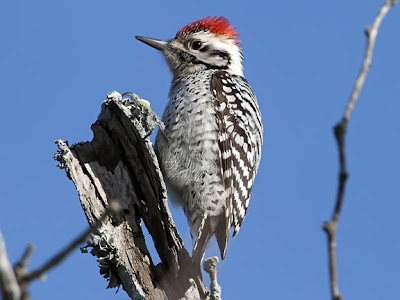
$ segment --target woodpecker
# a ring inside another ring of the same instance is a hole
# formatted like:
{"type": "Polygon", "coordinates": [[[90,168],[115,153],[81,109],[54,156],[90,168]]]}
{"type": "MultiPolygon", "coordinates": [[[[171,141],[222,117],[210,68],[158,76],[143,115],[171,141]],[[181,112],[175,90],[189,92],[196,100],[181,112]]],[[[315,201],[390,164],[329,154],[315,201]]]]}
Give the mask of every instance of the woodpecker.
{"type": "Polygon", "coordinates": [[[173,76],[168,103],[162,117],[166,130],[159,131],[156,138],[155,149],[172,201],[182,206],[190,226],[194,243],[192,257],[193,261],[200,265],[209,241],[214,234],[220,250],[221,258],[225,259],[231,227],[233,227],[233,236],[237,235],[248,208],[252,186],[259,166],[263,139],[263,127],[257,99],[243,74],[242,55],[238,33],[225,17],[206,17],[185,26],[177,32],[176,37],[167,41],[139,36],[135,36],[138,40],[160,51],[164,56],[173,76]]]}

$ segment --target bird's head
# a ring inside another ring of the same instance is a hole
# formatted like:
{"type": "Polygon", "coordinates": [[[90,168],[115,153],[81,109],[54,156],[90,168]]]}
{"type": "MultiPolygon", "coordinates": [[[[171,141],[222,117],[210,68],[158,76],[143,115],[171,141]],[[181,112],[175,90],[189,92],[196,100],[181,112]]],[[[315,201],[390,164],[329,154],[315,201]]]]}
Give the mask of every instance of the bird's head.
{"type": "Polygon", "coordinates": [[[180,29],[173,39],[166,41],[140,36],[135,36],[138,40],[162,52],[171,70],[175,76],[181,76],[186,75],[207,69],[220,69],[225,70],[234,75],[239,75],[243,76],[242,59],[242,55],[237,33],[226,18],[222,17],[207,17],[187,25],[180,29]]]}

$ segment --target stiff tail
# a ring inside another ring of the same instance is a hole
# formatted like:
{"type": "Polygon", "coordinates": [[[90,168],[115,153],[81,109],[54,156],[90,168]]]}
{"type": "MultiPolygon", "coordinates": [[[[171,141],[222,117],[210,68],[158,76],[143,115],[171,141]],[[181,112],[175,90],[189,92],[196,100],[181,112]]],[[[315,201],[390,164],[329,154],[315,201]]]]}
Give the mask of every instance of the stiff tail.
{"type": "Polygon", "coordinates": [[[208,244],[213,234],[215,234],[218,244],[220,250],[221,258],[224,259],[226,255],[227,245],[229,237],[229,231],[226,230],[227,227],[226,222],[227,222],[224,212],[220,216],[208,216],[202,219],[197,235],[193,250],[192,260],[195,268],[200,268],[203,257],[208,244]]]}

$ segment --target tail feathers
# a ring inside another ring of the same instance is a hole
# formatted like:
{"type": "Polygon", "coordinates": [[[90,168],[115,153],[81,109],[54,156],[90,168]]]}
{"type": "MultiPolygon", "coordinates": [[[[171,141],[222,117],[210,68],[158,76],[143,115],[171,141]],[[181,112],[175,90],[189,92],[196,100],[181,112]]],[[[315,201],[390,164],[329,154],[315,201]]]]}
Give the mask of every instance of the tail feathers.
{"type": "Polygon", "coordinates": [[[197,235],[195,243],[193,249],[192,257],[193,263],[195,268],[199,268],[205,252],[208,243],[212,236],[212,232],[211,221],[209,217],[204,217],[201,221],[200,226],[197,232],[197,235]]]}
{"type": "Polygon", "coordinates": [[[229,235],[229,230],[227,233],[226,226],[226,218],[224,213],[218,216],[208,216],[202,219],[200,226],[197,233],[197,237],[193,249],[193,262],[196,267],[201,265],[201,262],[210,239],[215,234],[218,244],[220,250],[221,258],[224,259],[226,255],[226,253],[229,235]]]}
{"type": "Polygon", "coordinates": [[[229,236],[229,231],[230,227],[227,223],[228,221],[225,215],[226,214],[221,214],[221,216],[219,216],[219,220],[215,231],[215,236],[218,243],[222,260],[225,259],[227,248],[229,236]]]}

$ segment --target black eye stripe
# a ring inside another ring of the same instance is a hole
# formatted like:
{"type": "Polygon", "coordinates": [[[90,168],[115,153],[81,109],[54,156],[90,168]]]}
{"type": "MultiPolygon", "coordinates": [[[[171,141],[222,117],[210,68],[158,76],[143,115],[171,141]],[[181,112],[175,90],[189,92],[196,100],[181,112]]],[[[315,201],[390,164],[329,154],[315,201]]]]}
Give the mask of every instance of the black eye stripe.
{"type": "Polygon", "coordinates": [[[219,56],[224,59],[229,60],[230,58],[229,54],[225,51],[219,50],[212,50],[211,52],[210,50],[210,55],[215,56],[219,56]]]}
{"type": "Polygon", "coordinates": [[[200,49],[198,50],[201,52],[205,52],[209,50],[209,46],[204,46],[200,49]]]}
{"type": "MultiPolygon", "coordinates": [[[[199,64],[206,66],[207,69],[214,69],[223,70],[227,69],[229,65],[231,60],[230,56],[227,51],[217,50],[211,50],[210,52],[210,56],[218,56],[224,59],[225,61],[223,65],[213,65],[208,63],[204,61],[199,60],[197,57],[185,51],[178,49],[174,49],[175,54],[183,66],[186,63],[194,65],[199,64]]],[[[209,51],[209,47],[208,46],[204,46],[205,50],[203,51],[209,51]]],[[[203,48],[199,50],[201,53],[203,48]]]]}

